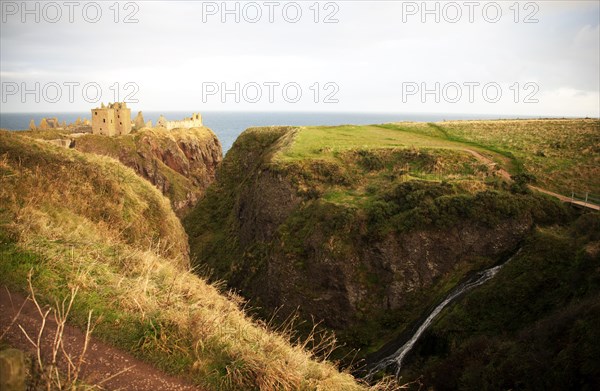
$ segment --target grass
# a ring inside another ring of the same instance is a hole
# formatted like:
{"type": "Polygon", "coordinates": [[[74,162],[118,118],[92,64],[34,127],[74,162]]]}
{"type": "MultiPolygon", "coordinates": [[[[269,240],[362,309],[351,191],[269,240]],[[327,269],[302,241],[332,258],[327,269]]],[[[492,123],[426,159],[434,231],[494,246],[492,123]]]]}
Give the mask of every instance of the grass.
{"type": "Polygon", "coordinates": [[[297,131],[292,144],[276,157],[286,160],[298,160],[310,158],[333,159],[339,153],[354,149],[408,148],[447,149],[464,149],[464,145],[434,136],[412,130],[415,125],[406,124],[406,126],[358,125],[329,126],[313,127],[302,127],[297,131]]]}
{"type": "Polygon", "coordinates": [[[289,140],[274,154],[270,164],[283,172],[294,175],[299,187],[306,193],[322,196],[327,201],[349,205],[363,205],[373,199],[372,195],[389,188],[394,182],[414,180],[451,181],[461,185],[467,191],[483,190],[481,185],[486,179],[493,180],[496,168],[479,162],[467,149],[475,150],[498,162],[507,163],[507,159],[499,153],[478,146],[470,145],[440,137],[438,131],[427,124],[404,123],[385,125],[357,126],[350,125],[319,127],[302,127],[293,131],[289,140]]]}
{"type": "Polygon", "coordinates": [[[448,138],[476,144],[488,149],[493,149],[511,154],[524,171],[534,175],[537,179],[538,185],[552,191],[567,195],[574,191],[579,194],[588,192],[600,196],[600,121],[596,119],[545,119],[539,120],[459,121],[448,121],[435,124],[448,138]]]}
{"type": "MultiPolygon", "coordinates": [[[[422,288],[416,284],[413,297],[400,297],[402,302],[396,310],[380,310],[378,306],[386,300],[386,271],[379,270],[372,254],[382,252],[381,247],[407,240],[411,234],[436,237],[436,233],[454,232],[468,226],[484,231],[501,225],[533,221],[547,224],[564,217],[565,212],[557,201],[541,195],[513,193],[496,174],[496,166],[483,164],[466,149],[472,149],[502,164],[511,165],[506,156],[483,147],[445,139],[438,129],[427,124],[282,128],[251,128],[239,137],[223,162],[218,177],[196,209],[184,219],[196,264],[209,264],[217,278],[222,278],[255,300],[273,295],[278,283],[294,287],[290,301],[300,297],[305,302],[316,303],[313,308],[304,308],[306,317],[324,315],[334,320],[327,323],[350,348],[361,348],[359,355],[364,355],[399,333],[427,307],[451,288],[453,283],[470,271],[494,263],[497,259],[462,260],[456,268],[450,267],[422,288]],[[351,282],[349,286],[365,292],[347,312],[356,317],[349,320],[333,312],[343,306],[335,302],[330,306],[321,303],[339,288],[313,283],[324,275],[335,275],[338,271],[351,282]],[[279,282],[264,281],[266,275],[279,282]]],[[[498,239],[495,235],[493,239],[497,249],[498,239]]]]}
{"type": "Polygon", "coordinates": [[[85,327],[89,309],[102,318],[95,328],[95,336],[126,350],[168,372],[187,378],[206,389],[223,390],[358,390],[367,388],[348,374],[339,372],[333,364],[313,355],[303,343],[289,344],[290,335],[284,330],[274,331],[265,322],[248,317],[241,308],[244,304],[237,295],[221,291],[190,271],[186,235],[165,198],[151,185],[114,160],[41,144],[0,131],[0,282],[15,290],[26,291],[28,271],[33,270],[32,284],[42,302],[50,303],[68,296],[71,288],[77,287],[78,295],[69,315],[77,325],[85,327]]]}
{"type": "MultiPolygon", "coordinates": [[[[72,132],[62,129],[49,129],[47,130],[26,130],[18,131],[20,135],[38,139],[48,140],[59,139],[69,139],[72,132]]],[[[0,129],[0,131],[9,131],[11,130],[5,129],[0,129]]]]}
{"type": "MultiPolygon", "coordinates": [[[[152,181],[170,199],[173,208],[179,216],[183,216],[189,209],[191,203],[203,195],[205,188],[212,179],[213,171],[221,159],[221,147],[213,132],[207,128],[181,129],[170,130],[146,128],[128,135],[112,137],[89,134],[82,135],[75,138],[75,148],[80,151],[115,158],[127,166],[133,168],[141,175],[152,181]]],[[[52,130],[48,131],[32,131],[14,132],[20,136],[45,140],[73,138],[69,133],[61,130],[52,130]]]]}
{"type": "Polygon", "coordinates": [[[581,196],[587,193],[600,199],[600,121],[596,119],[546,119],[538,120],[453,121],[434,123],[418,123],[404,122],[378,125],[358,126],[352,125],[302,128],[296,132],[293,143],[279,154],[278,158],[283,161],[296,161],[304,159],[316,159],[335,160],[339,154],[354,149],[411,148],[431,150],[448,150],[463,151],[467,149],[481,153],[495,162],[513,175],[528,173],[535,177],[539,186],[558,193],[570,196],[573,191],[581,196]]]}

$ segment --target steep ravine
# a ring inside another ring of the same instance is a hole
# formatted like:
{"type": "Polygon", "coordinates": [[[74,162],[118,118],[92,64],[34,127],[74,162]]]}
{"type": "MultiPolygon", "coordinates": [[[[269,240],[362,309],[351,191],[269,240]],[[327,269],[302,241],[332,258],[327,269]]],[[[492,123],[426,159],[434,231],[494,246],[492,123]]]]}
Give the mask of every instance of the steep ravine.
{"type": "Polygon", "coordinates": [[[552,219],[539,211],[546,202],[550,211],[557,208],[552,201],[535,195],[509,193],[500,188],[465,194],[452,184],[419,181],[399,182],[388,189],[379,189],[365,202],[355,204],[331,202],[321,195],[323,189],[344,182],[341,186],[353,187],[353,163],[309,160],[288,162],[276,155],[289,146],[298,130],[290,128],[249,129],[240,136],[226,157],[215,182],[208,190],[206,196],[184,220],[194,260],[212,267],[215,278],[227,280],[230,286],[237,289],[267,316],[276,309],[284,317],[297,309],[302,319],[319,322],[338,333],[339,338],[350,347],[363,349],[361,354],[369,352],[400,329],[415,321],[426,308],[440,299],[468,272],[489,267],[514,250],[531,231],[537,219],[552,219]]]}
{"type": "Polygon", "coordinates": [[[494,278],[499,271],[514,257],[514,255],[502,263],[476,273],[467,278],[451,290],[447,296],[421,319],[416,323],[414,332],[410,333],[410,338],[399,338],[385,345],[381,349],[367,357],[367,372],[365,378],[372,379],[379,371],[394,370],[396,374],[396,378],[400,376],[403,363],[423,334],[437,318],[445,308],[470,290],[474,289],[494,278]]]}
{"type": "MultiPolygon", "coordinates": [[[[67,323],[85,330],[88,325],[94,329],[93,337],[124,350],[172,375],[181,376],[199,389],[225,391],[254,390],[360,390],[368,389],[346,373],[340,373],[332,363],[313,359],[313,353],[296,344],[290,344],[285,334],[270,332],[264,323],[255,321],[244,312],[238,296],[222,294],[218,289],[192,273],[190,267],[188,237],[166,198],[151,184],[115,159],[58,147],[35,141],[12,132],[0,132],[0,288],[4,293],[32,294],[40,305],[32,308],[48,316],[43,335],[60,344],[57,359],[59,363],[80,361],[79,352],[69,358],[67,339],[72,342],[72,333],[66,329],[63,336],[64,346],[52,337],[52,318],[68,319],[67,323]]],[[[119,369],[103,367],[88,357],[102,358],[91,342],[84,361],[97,370],[80,372],[83,384],[94,385],[119,369]],[[88,378],[83,376],[96,374],[101,369],[100,377],[88,378]]],[[[42,366],[56,379],[51,353],[42,346],[43,364],[34,358],[31,367],[42,366]]],[[[19,328],[19,321],[0,309],[1,318],[13,326],[14,336],[24,340],[24,346],[31,346],[19,328]]],[[[137,373],[131,380],[139,389],[152,380],[152,373],[137,373]]],[[[15,312],[28,313],[13,297],[6,302],[15,312]]],[[[4,339],[0,336],[0,347],[23,346],[4,339]]],[[[42,331],[23,325],[29,334],[42,337],[42,331]]],[[[174,381],[162,388],[178,389],[174,381]]],[[[125,383],[119,383],[123,389],[136,389],[125,383]]],[[[158,383],[143,389],[161,389],[158,383]]],[[[61,381],[66,388],[72,389],[71,382],[61,381]]],[[[102,387],[118,388],[102,381],[102,387]]],[[[4,334],[5,327],[0,326],[0,334],[4,334]]]]}
{"type": "MultiPolygon", "coordinates": [[[[472,290],[448,306],[436,317],[411,350],[410,358],[403,363],[402,375],[405,382],[418,379],[422,388],[438,390],[512,389],[517,390],[596,390],[600,384],[600,330],[597,326],[600,320],[600,214],[580,211],[559,224],[549,227],[538,227],[523,243],[522,250],[511,259],[494,278],[472,290]]],[[[415,385],[412,390],[420,389],[415,385]]]]}

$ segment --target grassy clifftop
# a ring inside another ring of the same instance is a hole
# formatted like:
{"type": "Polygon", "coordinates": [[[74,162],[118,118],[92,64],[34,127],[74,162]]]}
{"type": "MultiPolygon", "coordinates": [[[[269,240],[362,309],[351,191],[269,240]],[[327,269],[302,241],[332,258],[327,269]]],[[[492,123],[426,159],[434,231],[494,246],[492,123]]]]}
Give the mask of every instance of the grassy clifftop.
{"type": "Polygon", "coordinates": [[[496,152],[509,159],[513,165],[511,173],[516,173],[519,169],[537,177],[537,185],[558,193],[570,196],[572,191],[580,194],[588,192],[600,196],[600,119],[539,119],[535,120],[456,121],[448,121],[432,124],[406,124],[415,132],[496,152]]]}
{"type": "Polygon", "coordinates": [[[516,249],[536,224],[552,224],[569,213],[555,200],[509,183],[503,169],[520,172],[519,162],[504,151],[439,136],[436,126],[404,123],[372,126],[290,127],[251,128],[240,135],[224,160],[217,179],[197,206],[184,220],[194,262],[211,265],[217,278],[222,278],[267,311],[282,307],[282,313],[299,309],[300,315],[309,320],[313,317],[337,333],[348,346],[361,349],[359,356],[375,350],[392,337],[403,332],[462,278],[471,272],[494,264],[516,249]]]}
{"type": "Polygon", "coordinates": [[[204,193],[205,189],[214,179],[215,172],[222,159],[222,150],[219,140],[209,128],[201,128],[168,130],[161,128],[144,128],[129,135],[112,137],[89,134],[74,136],[59,130],[53,131],[31,131],[17,132],[22,136],[45,140],[65,140],[74,148],[83,152],[112,157],[129,167],[156,186],[166,196],[170,199],[173,208],[179,216],[184,215],[204,193]]]}
{"type": "Polygon", "coordinates": [[[242,302],[235,294],[224,295],[216,288],[190,272],[186,236],[168,201],[151,185],[115,160],[52,146],[0,131],[0,283],[14,290],[25,290],[30,269],[34,286],[40,298],[49,303],[66,296],[70,288],[78,287],[79,291],[73,311],[73,322],[84,326],[90,308],[101,320],[95,331],[95,335],[142,358],[167,371],[190,379],[206,389],[223,390],[364,390],[350,375],[339,373],[332,364],[316,359],[301,346],[291,346],[287,336],[270,331],[265,323],[248,318],[239,307],[242,302]]]}
{"type": "Polygon", "coordinates": [[[5,228],[14,230],[15,235],[32,235],[49,239],[58,236],[66,240],[79,241],[78,234],[87,239],[110,239],[125,245],[156,250],[159,255],[178,259],[178,264],[189,265],[186,235],[177,219],[173,214],[168,201],[150,184],[138,178],[133,171],[111,159],[78,153],[26,139],[8,132],[2,132],[0,153],[3,162],[2,183],[2,211],[5,228]]]}

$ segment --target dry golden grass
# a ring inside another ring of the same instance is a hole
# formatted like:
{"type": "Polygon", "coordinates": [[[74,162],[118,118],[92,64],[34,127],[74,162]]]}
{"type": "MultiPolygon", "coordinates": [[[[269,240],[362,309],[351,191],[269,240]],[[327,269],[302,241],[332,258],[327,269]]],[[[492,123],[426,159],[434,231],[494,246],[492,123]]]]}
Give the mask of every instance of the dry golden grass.
{"type": "Polygon", "coordinates": [[[589,192],[600,197],[600,121],[596,119],[542,119],[536,120],[459,121],[440,122],[437,125],[450,136],[511,152],[522,164],[525,170],[538,178],[538,185],[552,191],[568,195],[573,191],[580,194],[589,192]]]}
{"type": "MultiPolygon", "coordinates": [[[[273,331],[263,322],[248,317],[240,307],[241,301],[234,294],[227,298],[216,288],[190,271],[185,234],[165,198],[153,187],[113,160],[39,144],[0,131],[0,282],[16,289],[26,290],[28,270],[34,269],[33,286],[44,301],[51,302],[67,296],[71,289],[78,288],[78,298],[72,309],[73,320],[84,328],[89,310],[104,318],[96,327],[96,335],[139,356],[163,369],[186,377],[207,389],[222,390],[353,390],[368,389],[348,374],[339,372],[333,364],[317,358],[301,344],[290,345],[289,334],[273,331]]],[[[394,389],[394,384],[380,384],[373,389],[394,389]]]]}

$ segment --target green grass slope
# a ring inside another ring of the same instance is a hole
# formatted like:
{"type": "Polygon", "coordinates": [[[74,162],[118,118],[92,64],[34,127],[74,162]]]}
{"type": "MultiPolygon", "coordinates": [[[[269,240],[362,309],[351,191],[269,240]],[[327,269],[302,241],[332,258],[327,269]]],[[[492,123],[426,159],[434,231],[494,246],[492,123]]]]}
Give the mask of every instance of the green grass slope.
{"type": "Polygon", "coordinates": [[[517,174],[522,170],[537,177],[537,185],[551,191],[570,196],[572,191],[584,196],[586,192],[600,197],[600,119],[540,119],[536,120],[456,121],[449,121],[432,124],[410,124],[412,130],[421,134],[432,135],[450,141],[454,141],[497,152],[512,160],[513,167],[505,167],[512,173],[517,174]]]}
{"type": "Polygon", "coordinates": [[[251,128],[241,134],[224,160],[215,183],[209,187],[205,197],[184,220],[194,264],[211,266],[216,277],[226,280],[269,311],[285,303],[294,308],[299,307],[301,316],[325,321],[350,348],[361,348],[360,356],[374,350],[404,331],[463,277],[470,272],[493,264],[517,245],[532,224],[550,224],[567,216],[564,207],[551,198],[510,186],[498,173],[499,167],[514,170],[517,165],[509,153],[477,144],[449,139],[440,134],[438,129],[427,124],[402,123],[389,125],[312,127],[293,128],[285,127],[251,128]],[[472,243],[490,243],[475,251],[472,243]],[[485,157],[485,162],[477,158],[473,151],[485,157]]]}
{"type": "Polygon", "coordinates": [[[39,298],[48,304],[65,297],[71,288],[77,287],[79,291],[72,313],[73,323],[84,326],[89,310],[93,310],[93,317],[100,319],[95,335],[150,362],[164,370],[188,378],[207,390],[364,390],[350,375],[338,372],[330,362],[318,360],[301,346],[289,344],[289,336],[271,331],[265,323],[251,319],[238,307],[243,303],[235,294],[221,294],[218,289],[190,272],[186,236],[168,201],[153,186],[113,159],[55,147],[6,132],[0,132],[0,283],[14,290],[26,291],[27,275],[32,271],[32,282],[39,298]]]}

